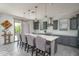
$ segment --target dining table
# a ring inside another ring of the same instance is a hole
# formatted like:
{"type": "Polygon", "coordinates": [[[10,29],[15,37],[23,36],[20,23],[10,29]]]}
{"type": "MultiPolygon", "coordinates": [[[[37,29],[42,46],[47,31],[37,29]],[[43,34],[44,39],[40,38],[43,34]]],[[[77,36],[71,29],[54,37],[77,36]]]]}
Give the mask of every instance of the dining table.
{"type": "Polygon", "coordinates": [[[46,39],[46,41],[50,42],[50,49],[51,47],[50,51],[50,55],[52,56],[53,54],[54,56],[57,51],[57,41],[56,40],[60,37],[58,36],[51,36],[38,34],[24,34],[27,35],[25,36],[30,35],[36,38],[38,36],[39,36],[46,39]]]}

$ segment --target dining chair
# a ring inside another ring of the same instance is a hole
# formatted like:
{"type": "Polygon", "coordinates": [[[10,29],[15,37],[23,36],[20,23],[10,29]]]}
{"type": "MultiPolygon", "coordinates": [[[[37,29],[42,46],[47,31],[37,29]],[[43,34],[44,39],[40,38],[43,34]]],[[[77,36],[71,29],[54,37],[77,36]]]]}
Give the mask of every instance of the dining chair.
{"type": "Polygon", "coordinates": [[[21,32],[22,44],[22,48],[24,45],[25,49],[24,49],[26,52],[27,44],[27,40],[26,36],[22,33],[21,32]]]}
{"type": "Polygon", "coordinates": [[[46,45],[46,39],[43,38],[39,36],[38,37],[37,36],[35,40],[36,50],[36,55],[37,57],[38,53],[42,52],[42,55],[45,56],[46,54],[46,53],[50,55],[50,46],[48,45],[46,45]]]}
{"type": "Polygon", "coordinates": [[[31,35],[27,35],[27,44],[28,42],[27,49],[27,53],[30,48],[32,49],[32,54],[31,54],[32,56],[35,49],[35,37],[31,35]]]}

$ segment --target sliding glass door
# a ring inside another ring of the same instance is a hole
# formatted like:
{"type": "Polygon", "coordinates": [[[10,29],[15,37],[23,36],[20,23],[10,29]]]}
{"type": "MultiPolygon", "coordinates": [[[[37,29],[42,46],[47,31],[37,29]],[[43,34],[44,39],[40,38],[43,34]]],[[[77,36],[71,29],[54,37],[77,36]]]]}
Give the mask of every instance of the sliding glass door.
{"type": "Polygon", "coordinates": [[[15,41],[19,40],[17,38],[16,32],[17,33],[21,33],[22,31],[22,25],[21,27],[22,22],[18,20],[15,20],[15,41]]]}

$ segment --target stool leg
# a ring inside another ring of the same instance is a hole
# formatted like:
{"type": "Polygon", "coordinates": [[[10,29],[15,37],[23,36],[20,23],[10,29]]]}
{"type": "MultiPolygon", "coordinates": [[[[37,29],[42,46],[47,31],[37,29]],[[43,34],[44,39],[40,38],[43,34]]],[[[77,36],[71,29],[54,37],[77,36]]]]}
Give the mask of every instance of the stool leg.
{"type": "Polygon", "coordinates": [[[38,49],[36,49],[36,56],[38,56],[38,49]]]}
{"type": "Polygon", "coordinates": [[[26,52],[27,44],[27,43],[25,43],[25,50],[26,52]]]}
{"type": "Polygon", "coordinates": [[[45,56],[45,52],[43,52],[43,56],[45,56]]]}
{"type": "Polygon", "coordinates": [[[27,45],[27,52],[28,54],[29,46],[29,45],[27,45]]]}
{"type": "Polygon", "coordinates": [[[34,48],[33,46],[32,49],[32,55],[33,57],[34,48]]]}

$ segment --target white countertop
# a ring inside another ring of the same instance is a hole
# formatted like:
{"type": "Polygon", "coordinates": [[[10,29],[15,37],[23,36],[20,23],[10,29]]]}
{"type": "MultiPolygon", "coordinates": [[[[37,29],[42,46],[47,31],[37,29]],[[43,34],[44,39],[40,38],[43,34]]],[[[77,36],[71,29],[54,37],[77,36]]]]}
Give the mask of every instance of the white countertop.
{"type": "Polygon", "coordinates": [[[36,37],[38,36],[34,34],[27,34],[29,33],[25,34],[26,35],[30,35],[36,37]]]}
{"type": "Polygon", "coordinates": [[[58,38],[60,37],[56,36],[52,36],[42,35],[38,35],[43,38],[44,38],[49,41],[52,41],[57,39],[58,38]]]}
{"type": "Polygon", "coordinates": [[[55,40],[60,37],[56,36],[52,36],[44,35],[32,34],[24,34],[27,35],[31,35],[35,37],[39,36],[46,39],[46,40],[51,41],[55,40]]]}

